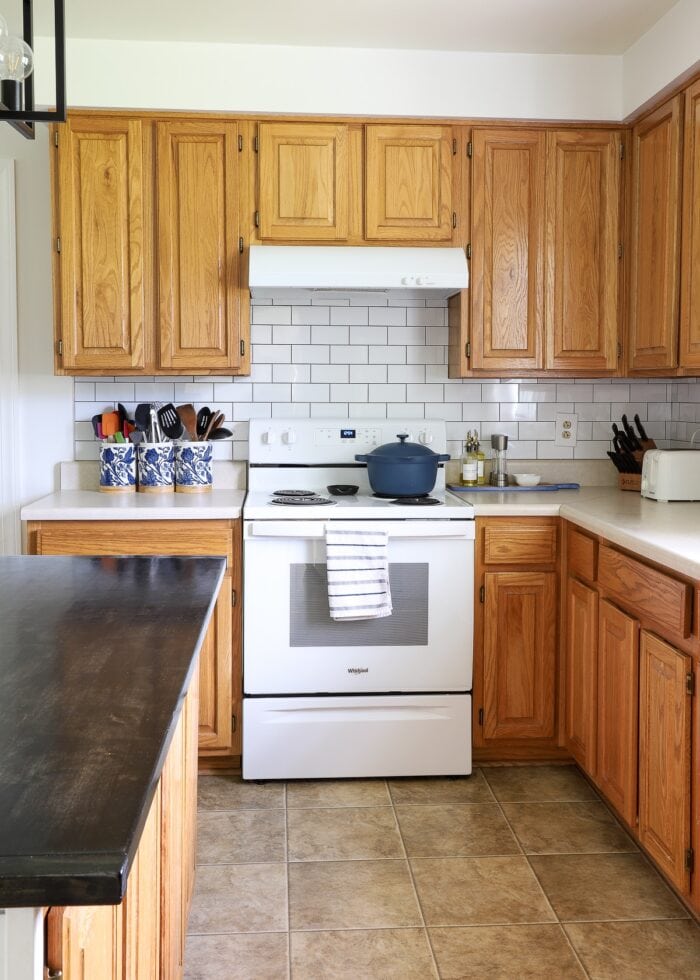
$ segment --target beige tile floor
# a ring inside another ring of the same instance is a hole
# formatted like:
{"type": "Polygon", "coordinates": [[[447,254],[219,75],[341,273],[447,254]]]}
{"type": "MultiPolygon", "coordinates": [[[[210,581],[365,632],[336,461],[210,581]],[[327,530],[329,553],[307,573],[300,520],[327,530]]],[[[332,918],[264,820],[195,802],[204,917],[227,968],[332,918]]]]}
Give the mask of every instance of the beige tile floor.
{"type": "Polygon", "coordinates": [[[405,980],[441,977],[492,980],[700,980],[700,930],[573,766],[485,767],[466,779],[417,779],[245,784],[235,777],[200,777],[197,876],[186,951],[187,980],[336,980],[405,980]]]}

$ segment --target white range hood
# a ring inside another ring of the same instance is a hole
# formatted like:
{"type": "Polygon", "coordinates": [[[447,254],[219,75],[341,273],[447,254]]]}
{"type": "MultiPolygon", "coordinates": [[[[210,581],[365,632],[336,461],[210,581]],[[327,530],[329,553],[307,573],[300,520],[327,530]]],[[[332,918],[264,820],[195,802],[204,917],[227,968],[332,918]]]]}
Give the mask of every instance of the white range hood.
{"type": "Polygon", "coordinates": [[[468,268],[464,249],[456,247],[398,247],[292,246],[259,245],[250,247],[249,284],[251,297],[265,299],[302,298],[341,298],[349,293],[367,295],[368,305],[377,294],[394,298],[444,300],[468,286],[468,268]]]}

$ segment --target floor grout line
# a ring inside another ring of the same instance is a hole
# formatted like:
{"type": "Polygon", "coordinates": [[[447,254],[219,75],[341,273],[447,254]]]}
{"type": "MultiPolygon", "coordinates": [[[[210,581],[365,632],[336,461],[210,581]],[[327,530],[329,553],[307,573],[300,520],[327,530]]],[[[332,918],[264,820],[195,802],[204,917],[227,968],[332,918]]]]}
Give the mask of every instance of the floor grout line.
{"type": "Polygon", "coordinates": [[[285,866],[286,888],[287,916],[287,979],[291,980],[292,962],[291,937],[291,919],[290,896],[289,859],[289,842],[288,809],[287,805],[288,799],[288,783],[284,783],[283,795],[285,819],[285,866]]]}

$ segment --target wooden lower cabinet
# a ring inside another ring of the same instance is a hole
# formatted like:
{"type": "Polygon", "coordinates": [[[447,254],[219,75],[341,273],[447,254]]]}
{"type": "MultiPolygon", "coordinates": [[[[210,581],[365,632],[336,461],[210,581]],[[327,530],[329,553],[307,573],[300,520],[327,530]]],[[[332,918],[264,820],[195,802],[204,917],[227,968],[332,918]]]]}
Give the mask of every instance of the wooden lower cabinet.
{"type": "Polygon", "coordinates": [[[196,729],[193,720],[197,718],[198,683],[196,675],[183,706],[130,871],[126,893],[121,905],[54,907],[48,909],[46,923],[46,964],[52,975],[66,980],[179,980],[183,974],[185,936],[194,876],[197,774],[196,729]]]}
{"type": "Polygon", "coordinates": [[[690,844],[691,790],[691,680],[692,660],[650,632],[642,631],[640,649],[639,783],[639,840],[671,881],[684,893],[690,888],[690,864],[685,853],[690,844]]]}
{"type": "Polygon", "coordinates": [[[630,826],[636,825],[637,804],[638,698],[639,624],[608,601],[601,599],[599,614],[597,706],[597,745],[595,779],[601,791],[630,826]]]}
{"type": "Polygon", "coordinates": [[[209,630],[200,654],[200,678],[199,751],[201,758],[235,762],[241,751],[241,703],[242,699],[241,636],[241,584],[242,578],[240,521],[216,520],[174,521],[53,521],[28,523],[28,553],[46,555],[86,555],[109,556],[132,555],[157,555],[226,556],[227,569],[209,630]]]}
{"type": "Polygon", "coordinates": [[[591,775],[595,769],[598,650],[598,596],[595,590],[570,577],[567,583],[567,633],[565,651],[565,734],[568,747],[575,760],[591,775]]]}

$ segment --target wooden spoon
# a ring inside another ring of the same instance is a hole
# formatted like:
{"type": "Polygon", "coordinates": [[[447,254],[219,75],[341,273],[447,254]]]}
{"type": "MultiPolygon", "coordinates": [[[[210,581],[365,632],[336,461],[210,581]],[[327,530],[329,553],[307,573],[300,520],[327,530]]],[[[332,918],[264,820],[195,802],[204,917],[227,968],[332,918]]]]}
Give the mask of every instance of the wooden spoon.
{"type": "Polygon", "coordinates": [[[197,417],[193,404],[186,404],[177,407],[176,410],[184,426],[190,441],[197,441],[196,429],[197,417]]]}
{"type": "Polygon", "coordinates": [[[201,438],[203,442],[208,440],[211,432],[222,424],[224,420],[224,414],[220,412],[217,412],[213,414],[204,433],[201,438]]]}

